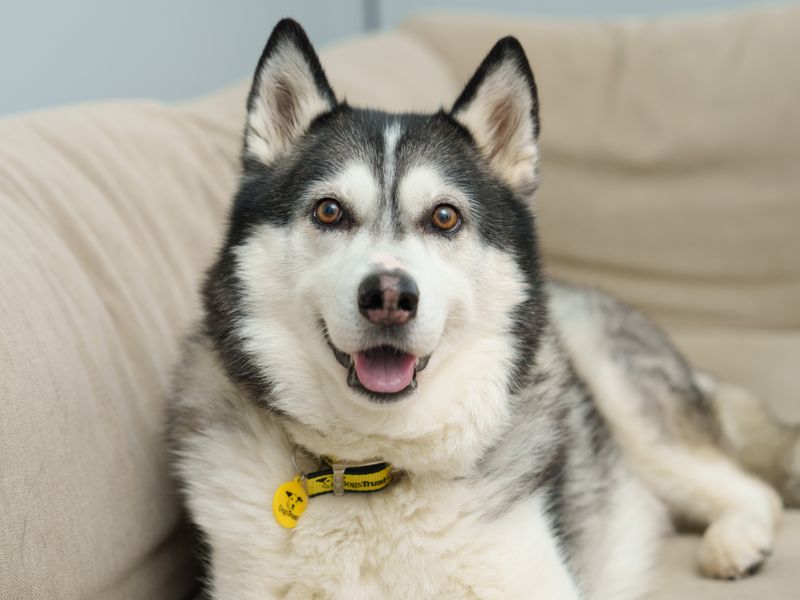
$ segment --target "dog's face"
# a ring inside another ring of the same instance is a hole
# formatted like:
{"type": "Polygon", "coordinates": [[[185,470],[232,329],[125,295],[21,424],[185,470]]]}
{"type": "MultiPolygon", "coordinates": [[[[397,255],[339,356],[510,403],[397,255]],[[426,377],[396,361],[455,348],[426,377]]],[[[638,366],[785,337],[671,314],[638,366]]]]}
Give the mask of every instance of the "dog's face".
{"type": "Polygon", "coordinates": [[[352,108],[336,100],[306,36],[295,22],[285,21],[277,25],[260,60],[249,99],[241,185],[233,207],[227,243],[206,284],[207,322],[231,375],[249,387],[261,402],[294,420],[322,430],[333,421],[368,435],[387,423],[385,414],[405,414],[404,428],[414,428],[422,409],[430,414],[464,410],[462,395],[480,382],[506,390],[518,383],[535,345],[541,305],[532,218],[526,206],[535,187],[537,103],[534,81],[520,45],[510,37],[496,44],[449,113],[396,115],[352,108]]]}

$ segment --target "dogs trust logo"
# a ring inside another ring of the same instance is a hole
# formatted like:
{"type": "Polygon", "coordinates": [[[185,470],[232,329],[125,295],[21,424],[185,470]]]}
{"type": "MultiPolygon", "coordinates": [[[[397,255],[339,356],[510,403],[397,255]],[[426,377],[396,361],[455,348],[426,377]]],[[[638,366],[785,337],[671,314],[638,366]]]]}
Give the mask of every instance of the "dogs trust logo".
{"type": "Polygon", "coordinates": [[[332,490],[333,486],[333,479],[332,475],[326,475],[315,479],[319,487],[325,490],[332,490]]]}
{"type": "Polygon", "coordinates": [[[291,529],[295,527],[300,517],[306,509],[308,501],[307,493],[301,484],[298,477],[287,482],[278,487],[273,497],[273,515],[279,525],[285,528],[291,529]]]}
{"type": "Polygon", "coordinates": [[[286,497],[285,503],[286,509],[282,507],[281,508],[282,511],[286,510],[286,512],[287,516],[290,516],[296,520],[297,518],[294,514],[296,510],[297,505],[304,502],[303,498],[294,494],[290,490],[285,490],[286,497]]]}
{"type": "Polygon", "coordinates": [[[388,475],[378,480],[373,481],[371,480],[353,481],[347,485],[347,490],[357,490],[367,488],[376,488],[380,489],[384,487],[389,483],[390,478],[388,475]]]}

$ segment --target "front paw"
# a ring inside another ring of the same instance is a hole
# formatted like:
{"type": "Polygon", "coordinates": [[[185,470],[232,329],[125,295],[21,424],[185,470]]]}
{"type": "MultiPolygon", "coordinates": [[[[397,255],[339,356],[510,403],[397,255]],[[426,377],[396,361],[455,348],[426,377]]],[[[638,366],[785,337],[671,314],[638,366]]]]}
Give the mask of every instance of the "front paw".
{"type": "Polygon", "coordinates": [[[725,579],[738,579],[752,575],[757,572],[772,550],[774,542],[774,529],[772,525],[750,515],[746,514],[731,513],[722,517],[710,525],[704,535],[699,552],[699,568],[702,574],[710,578],[725,579]]]}

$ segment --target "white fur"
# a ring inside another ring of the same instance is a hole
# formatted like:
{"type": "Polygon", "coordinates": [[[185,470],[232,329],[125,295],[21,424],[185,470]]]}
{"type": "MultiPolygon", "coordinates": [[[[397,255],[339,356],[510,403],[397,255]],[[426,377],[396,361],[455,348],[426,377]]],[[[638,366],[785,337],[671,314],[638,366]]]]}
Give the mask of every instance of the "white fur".
{"type": "Polygon", "coordinates": [[[395,177],[396,155],[396,149],[402,130],[399,123],[395,122],[387,126],[384,132],[384,185],[386,190],[390,190],[393,185],[395,177]]]}
{"type": "MultiPolygon", "coordinates": [[[[577,598],[534,501],[522,503],[513,512],[490,525],[482,524],[475,506],[471,505],[468,491],[427,482],[407,482],[383,493],[364,497],[337,498],[332,496],[314,498],[295,531],[281,531],[268,513],[264,490],[275,488],[282,478],[266,478],[266,461],[257,459],[253,465],[244,465],[240,472],[254,475],[229,484],[226,490],[240,506],[221,511],[219,502],[195,510],[207,509],[208,526],[230,534],[212,540],[215,551],[215,591],[220,598],[262,599],[271,597],[308,598],[499,598],[528,598],[531,589],[540,589],[542,598],[577,598]]],[[[227,458],[243,461],[242,452],[227,458]]],[[[219,448],[231,448],[229,440],[219,448]]],[[[215,495],[224,490],[209,490],[215,495]]]]}
{"type": "MultiPolygon", "coordinates": [[[[475,232],[465,231],[457,241],[442,243],[420,233],[409,234],[401,240],[386,239],[370,225],[377,220],[377,183],[364,167],[350,164],[338,175],[317,185],[325,194],[335,196],[354,209],[363,225],[353,234],[321,232],[310,222],[292,229],[264,226],[238,251],[238,267],[251,317],[240,325],[240,334],[261,367],[274,383],[277,406],[302,424],[287,427],[297,442],[318,453],[329,453],[356,461],[378,457],[417,471],[464,471],[493,441],[506,419],[505,376],[514,355],[508,327],[514,306],[524,299],[524,280],[510,256],[478,242],[475,232]],[[401,265],[415,280],[421,293],[417,316],[410,326],[410,351],[420,357],[432,354],[428,367],[418,375],[420,386],[412,401],[379,406],[348,387],[344,371],[321,336],[317,320],[322,318],[333,343],[348,354],[362,349],[364,324],[355,301],[358,284],[378,264],[401,265]],[[471,282],[485,279],[488,273],[497,284],[477,294],[471,282]]],[[[440,185],[427,194],[403,181],[398,187],[402,205],[411,205],[404,222],[414,229],[419,210],[433,211],[440,185]]],[[[413,180],[425,170],[414,170],[407,179],[413,180]]]]}
{"type": "Polygon", "coordinates": [[[584,577],[590,584],[587,594],[587,598],[613,600],[642,598],[649,589],[651,570],[656,561],[661,542],[668,525],[663,507],[648,489],[637,479],[624,472],[615,488],[611,500],[613,507],[611,514],[595,517],[582,525],[587,536],[583,539],[584,551],[579,558],[584,577]]]}
{"type": "Polygon", "coordinates": [[[411,166],[398,186],[398,193],[402,201],[403,215],[408,222],[414,222],[430,214],[438,204],[449,204],[458,209],[464,217],[469,218],[469,201],[458,188],[446,182],[440,173],[432,165],[424,164],[411,166]]]}
{"type": "MultiPolygon", "coordinates": [[[[329,180],[317,182],[308,189],[304,199],[309,208],[318,199],[329,197],[337,199],[352,216],[360,222],[368,222],[374,220],[377,215],[378,202],[381,192],[379,184],[374,175],[366,164],[360,161],[352,160],[344,164],[339,172],[329,180]]],[[[325,237],[318,240],[324,241],[325,237]]]]}
{"type": "Polygon", "coordinates": [[[190,403],[210,411],[224,398],[236,421],[214,427],[191,439],[181,452],[178,470],[187,483],[188,506],[214,549],[213,597],[237,600],[280,598],[375,598],[530,599],[576,600],[580,597],[565,566],[537,496],[530,497],[496,520],[485,518],[486,489],[476,491],[473,483],[433,474],[409,476],[378,494],[313,497],[295,529],[290,531],[279,527],[270,513],[271,497],[277,487],[295,475],[290,450],[279,424],[231,389],[210,353],[201,351],[196,361],[190,403]]]}
{"type": "MultiPolygon", "coordinates": [[[[509,335],[505,333],[509,310],[521,297],[521,282],[515,287],[501,286],[477,298],[460,275],[444,262],[437,267],[435,254],[425,263],[419,239],[386,247],[375,243],[366,232],[337,250],[327,246],[326,256],[314,255],[308,232],[289,232],[266,227],[238,255],[248,303],[255,308],[255,317],[242,324],[241,334],[264,370],[274,380],[278,405],[306,427],[288,426],[298,441],[316,453],[330,453],[353,460],[380,457],[416,471],[463,471],[490,445],[506,421],[505,373],[513,357],[509,335]],[[422,295],[414,338],[419,357],[434,352],[427,369],[419,374],[420,388],[413,401],[378,406],[346,386],[343,368],[335,361],[311,315],[323,315],[333,342],[345,351],[359,350],[358,339],[349,337],[360,320],[354,300],[356,287],[372,263],[390,253],[415,276],[422,295]],[[459,313],[444,338],[445,314],[459,313]],[[473,372],[481,375],[479,383],[472,376],[473,372]],[[497,377],[485,376],[494,371],[497,377]]],[[[509,257],[485,247],[470,268],[503,274],[508,283],[521,281],[509,257]]]]}

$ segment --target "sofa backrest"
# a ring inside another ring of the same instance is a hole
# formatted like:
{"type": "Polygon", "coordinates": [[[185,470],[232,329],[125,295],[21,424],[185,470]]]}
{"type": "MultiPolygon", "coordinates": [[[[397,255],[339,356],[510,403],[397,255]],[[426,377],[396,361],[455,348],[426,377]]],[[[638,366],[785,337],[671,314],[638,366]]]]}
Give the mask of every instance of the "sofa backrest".
{"type": "Polygon", "coordinates": [[[553,273],[611,289],[670,327],[800,328],[800,7],[788,6],[665,20],[593,22],[548,21],[444,14],[420,16],[402,26],[436,50],[452,69],[455,79],[464,82],[496,39],[511,33],[518,37],[526,49],[539,86],[542,117],[542,185],[536,202],[547,263],[553,273]]]}

